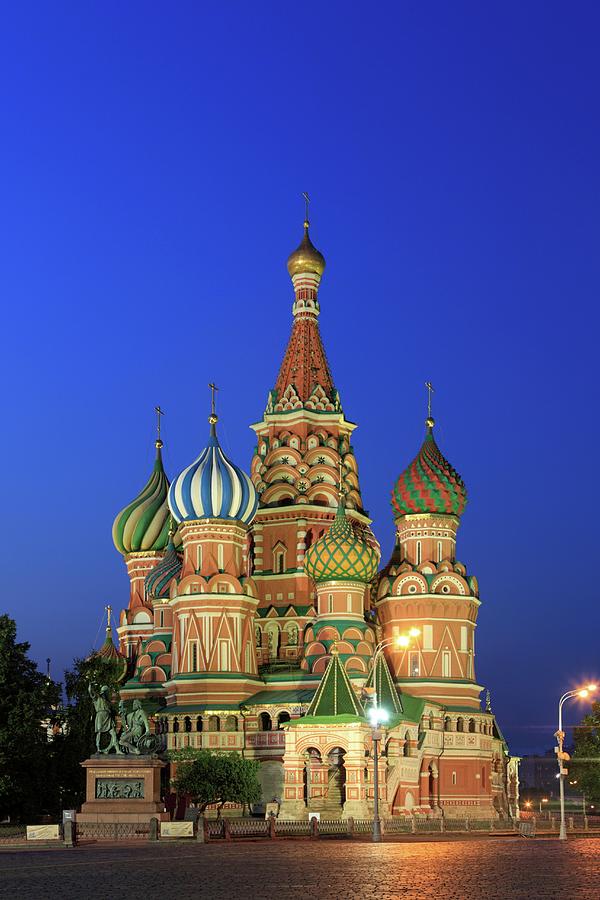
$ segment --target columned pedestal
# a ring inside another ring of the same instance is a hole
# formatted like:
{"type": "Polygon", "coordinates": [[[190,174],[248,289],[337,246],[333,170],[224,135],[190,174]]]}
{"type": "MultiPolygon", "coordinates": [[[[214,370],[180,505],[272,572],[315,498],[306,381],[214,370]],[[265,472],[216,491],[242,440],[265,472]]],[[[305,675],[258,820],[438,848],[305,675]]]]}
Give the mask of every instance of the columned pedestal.
{"type": "Polygon", "coordinates": [[[161,771],[167,764],[162,760],[155,757],[143,756],[123,756],[111,754],[95,756],[84,761],[81,765],[86,771],[86,800],[77,816],[77,821],[83,823],[144,823],[155,817],[161,820],[168,820],[168,813],[163,812],[163,804],[161,800],[161,771]]]}

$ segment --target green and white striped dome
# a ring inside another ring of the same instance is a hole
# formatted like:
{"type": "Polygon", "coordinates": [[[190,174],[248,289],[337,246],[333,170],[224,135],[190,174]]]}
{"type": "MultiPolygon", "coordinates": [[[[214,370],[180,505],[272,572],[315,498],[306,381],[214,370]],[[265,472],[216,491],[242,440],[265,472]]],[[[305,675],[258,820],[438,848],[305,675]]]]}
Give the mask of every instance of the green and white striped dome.
{"type": "Polygon", "coordinates": [[[163,467],[160,446],[157,446],[156,460],[150,478],[138,496],[121,511],[114,520],[112,532],[113,541],[116,548],[122,554],[163,551],[167,545],[169,537],[169,522],[170,514],[167,502],[169,483],[163,467]]]}

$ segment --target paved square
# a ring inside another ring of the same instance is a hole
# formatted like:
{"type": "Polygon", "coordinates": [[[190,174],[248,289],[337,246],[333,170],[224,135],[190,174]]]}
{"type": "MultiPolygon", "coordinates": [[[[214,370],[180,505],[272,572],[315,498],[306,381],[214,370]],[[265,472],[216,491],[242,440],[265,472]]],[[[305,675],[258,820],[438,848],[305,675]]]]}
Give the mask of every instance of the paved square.
{"type": "Polygon", "coordinates": [[[533,900],[596,900],[600,895],[600,839],[576,839],[563,844],[553,839],[535,841],[516,838],[373,844],[360,841],[292,841],[197,844],[90,845],[71,850],[42,850],[0,853],[0,896],[24,898],[123,898],[127,900],[153,900],[157,898],[285,898],[289,900],[312,898],[402,898],[408,900],[505,900],[512,897],[533,900]]]}

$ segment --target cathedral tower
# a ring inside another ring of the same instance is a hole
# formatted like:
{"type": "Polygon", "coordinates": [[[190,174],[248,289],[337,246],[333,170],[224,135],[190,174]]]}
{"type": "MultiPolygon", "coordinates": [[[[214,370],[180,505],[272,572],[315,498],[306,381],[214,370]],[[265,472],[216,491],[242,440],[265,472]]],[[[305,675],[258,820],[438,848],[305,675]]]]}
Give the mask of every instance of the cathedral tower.
{"type": "Polygon", "coordinates": [[[403,689],[416,696],[425,696],[444,705],[462,705],[479,710],[479,696],[482,689],[475,681],[474,664],[474,636],[479,605],[477,578],[467,575],[466,567],[456,559],[456,534],[467,499],[463,481],[439,450],[433,434],[434,420],[429,416],[426,423],[426,437],[417,456],[398,478],[391,495],[396,525],[396,545],[390,562],[381,574],[376,605],[385,640],[415,628],[421,633],[408,647],[400,649],[393,643],[387,652],[396,681],[403,689]]]}
{"type": "Polygon", "coordinates": [[[356,426],[345,419],[338,392],[335,388],[319,332],[319,289],[326,261],[310,240],[308,209],[302,242],[288,259],[288,270],[294,288],[293,319],[292,331],[275,386],[270,392],[263,419],[253,427],[257,437],[257,447],[251,468],[252,480],[260,495],[260,504],[252,530],[251,563],[260,598],[258,640],[259,663],[272,663],[278,660],[294,663],[300,660],[303,652],[297,638],[315,615],[316,591],[304,568],[306,552],[330,525],[336,514],[340,465],[348,515],[357,530],[362,531],[376,545],[360,495],[357,466],[351,443],[351,435],[356,426]]]}
{"type": "Polygon", "coordinates": [[[152,607],[147,598],[144,584],[145,578],[162,558],[168,542],[169,524],[169,511],[167,501],[169,483],[163,467],[162,456],[163,443],[160,437],[160,419],[159,415],[155,463],[150,477],[142,490],[116,517],[113,524],[112,535],[115,547],[123,555],[130,582],[130,595],[128,609],[121,613],[119,633],[121,643],[128,657],[135,655],[139,644],[151,631],[153,616],[152,607]]]}

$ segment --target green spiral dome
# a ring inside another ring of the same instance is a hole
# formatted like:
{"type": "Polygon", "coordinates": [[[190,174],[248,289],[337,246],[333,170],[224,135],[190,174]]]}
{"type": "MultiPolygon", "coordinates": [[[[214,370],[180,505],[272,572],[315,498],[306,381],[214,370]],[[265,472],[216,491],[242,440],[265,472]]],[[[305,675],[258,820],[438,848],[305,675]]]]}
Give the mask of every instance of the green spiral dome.
{"type": "Polygon", "coordinates": [[[357,534],[346,516],[344,506],[340,504],[334,521],[326,533],[319,538],[307,551],[305,562],[305,570],[317,583],[333,580],[358,581],[366,584],[370,582],[376,574],[379,558],[378,550],[357,534]]]}
{"type": "Polygon", "coordinates": [[[169,522],[170,514],[167,502],[169,483],[163,467],[160,446],[157,446],[156,460],[149,480],[138,496],[121,511],[114,520],[112,534],[114,545],[119,552],[125,555],[130,553],[163,551],[167,545],[169,536],[169,522]]]}

